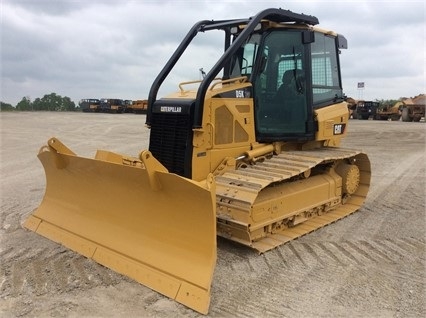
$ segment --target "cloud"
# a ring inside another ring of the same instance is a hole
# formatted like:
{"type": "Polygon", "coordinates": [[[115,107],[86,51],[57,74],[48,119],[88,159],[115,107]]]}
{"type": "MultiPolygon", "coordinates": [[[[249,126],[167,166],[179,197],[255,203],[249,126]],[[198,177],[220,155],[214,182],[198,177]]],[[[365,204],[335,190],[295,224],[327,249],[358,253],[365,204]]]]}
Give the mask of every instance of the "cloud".
{"type": "MultiPolygon", "coordinates": [[[[71,12],[79,9],[84,6],[84,1],[80,1],[48,0],[36,0],[38,1],[30,0],[19,0],[15,1],[12,1],[16,7],[20,7],[26,10],[33,12],[38,15],[61,16],[66,15],[71,12]]],[[[7,2],[12,2],[10,0],[7,2]]]]}
{"type": "MultiPolygon", "coordinates": [[[[29,96],[33,99],[52,92],[69,97],[76,102],[82,98],[103,97],[133,99],[147,98],[151,84],[180,42],[194,23],[200,20],[239,18],[249,17],[268,7],[278,7],[316,16],[320,19],[320,26],[345,35],[349,43],[349,49],[342,52],[341,59],[344,86],[347,95],[355,97],[360,93],[356,87],[358,81],[366,82],[366,88],[362,93],[366,99],[391,99],[403,96],[413,96],[425,92],[425,65],[424,61],[425,33],[425,4],[421,1],[251,1],[129,1],[99,0],[94,1],[74,0],[3,0],[1,9],[1,100],[15,105],[24,96],[29,96]]],[[[215,63],[223,48],[222,41],[213,36],[203,34],[180,62],[173,75],[164,85],[161,95],[177,90],[179,82],[200,79],[199,68],[207,70],[215,63]]]]}

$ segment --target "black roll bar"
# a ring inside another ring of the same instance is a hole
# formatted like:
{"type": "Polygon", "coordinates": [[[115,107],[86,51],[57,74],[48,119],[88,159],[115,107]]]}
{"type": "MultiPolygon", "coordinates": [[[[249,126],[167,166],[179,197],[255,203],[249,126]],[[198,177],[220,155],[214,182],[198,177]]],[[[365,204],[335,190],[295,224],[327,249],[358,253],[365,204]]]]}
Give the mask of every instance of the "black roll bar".
{"type": "Polygon", "coordinates": [[[225,67],[233,55],[249,37],[253,32],[258,24],[264,19],[279,23],[282,22],[291,22],[315,25],[319,23],[317,17],[302,14],[298,14],[287,10],[271,8],[272,9],[266,9],[260,12],[255,16],[248,19],[213,21],[206,20],[198,22],[193,26],[154,81],[151,87],[148,98],[148,107],[146,120],[146,124],[150,127],[153,105],[156,100],[159,87],[170,72],[197,33],[215,29],[221,29],[225,30],[226,34],[225,52],[203,79],[197,92],[195,103],[193,129],[198,129],[202,127],[202,119],[205,95],[209,86],[221,69],[225,67]],[[232,26],[236,26],[242,24],[248,24],[230,46],[229,44],[229,31],[232,26]]]}

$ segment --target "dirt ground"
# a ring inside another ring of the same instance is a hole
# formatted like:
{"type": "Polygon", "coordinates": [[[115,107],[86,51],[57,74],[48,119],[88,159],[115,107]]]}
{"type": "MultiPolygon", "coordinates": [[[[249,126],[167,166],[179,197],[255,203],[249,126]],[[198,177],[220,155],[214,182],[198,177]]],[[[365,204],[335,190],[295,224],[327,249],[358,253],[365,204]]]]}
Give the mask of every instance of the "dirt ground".
{"type": "MultiPolygon", "coordinates": [[[[425,178],[426,180],[425,123],[350,120],[349,133],[342,146],[362,149],[369,155],[372,165],[372,183],[365,206],[356,213],[342,220],[259,256],[249,249],[218,238],[218,259],[212,286],[212,298],[209,317],[426,317],[426,245],[425,178]]],[[[74,113],[0,113],[1,154],[0,269],[0,317],[200,317],[201,315],[137,283],[38,235],[22,228],[22,223],[41,202],[44,192],[45,182],[43,169],[36,156],[39,148],[52,136],[56,136],[79,155],[93,157],[96,149],[106,149],[135,156],[143,149],[147,149],[149,131],[144,127],[145,115],[124,114],[118,115],[74,113]]]]}

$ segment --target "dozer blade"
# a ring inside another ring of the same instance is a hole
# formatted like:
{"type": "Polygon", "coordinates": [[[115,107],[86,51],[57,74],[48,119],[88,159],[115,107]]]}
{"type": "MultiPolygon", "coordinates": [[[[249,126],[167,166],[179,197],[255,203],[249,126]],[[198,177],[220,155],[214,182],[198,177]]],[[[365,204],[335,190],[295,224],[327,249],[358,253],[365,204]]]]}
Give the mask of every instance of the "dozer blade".
{"type": "Polygon", "coordinates": [[[214,184],[211,178],[203,185],[170,173],[147,151],[141,154],[141,160],[131,160],[120,155],[99,150],[95,159],[82,158],[77,156],[57,139],[53,138],[48,141],[48,146],[41,149],[38,156],[45,170],[46,176],[46,190],[44,198],[40,206],[24,223],[25,227],[40,234],[139,282],[203,314],[207,314],[210,300],[210,288],[216,260],[216,226],[214,184]]]}

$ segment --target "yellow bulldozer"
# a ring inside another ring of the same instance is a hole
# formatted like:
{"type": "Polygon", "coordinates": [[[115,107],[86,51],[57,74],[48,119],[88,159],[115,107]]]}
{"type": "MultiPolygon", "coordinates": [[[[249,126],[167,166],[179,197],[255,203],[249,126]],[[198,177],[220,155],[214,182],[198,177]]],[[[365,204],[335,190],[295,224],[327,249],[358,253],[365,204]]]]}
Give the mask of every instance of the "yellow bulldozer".
{"type": "Polygon", "coordinates": [[[317,27],[318,21],[316,17],[271,7],[249,18],[200,21],[193,26],[153,82],[148,98],[146,124],[150,129],[149,149],[134,157],[98,149],[94,159],[80,157],[56,138],[51,138],[40,150],[38,156],[45,170],[47,184],[44,198],[40,205],[26,221],[23,226],[38,233],[137,281],[203,314],[208,313],[211,285],[217,254],[217,235],[251,247],[261,253],[336,221],[358,210],[365,200],[370,184],[370,161],[363,151],[338,147],[346,134],[349,114],[342,88],[339,55],[341,49],[347,48],[347,41],[342,35],[317,27]],[[179,83],[177,92],[158,99],[157,94],[165,79],[197,34],[223,30],[224,52],[202,79],[179,83]]]}

